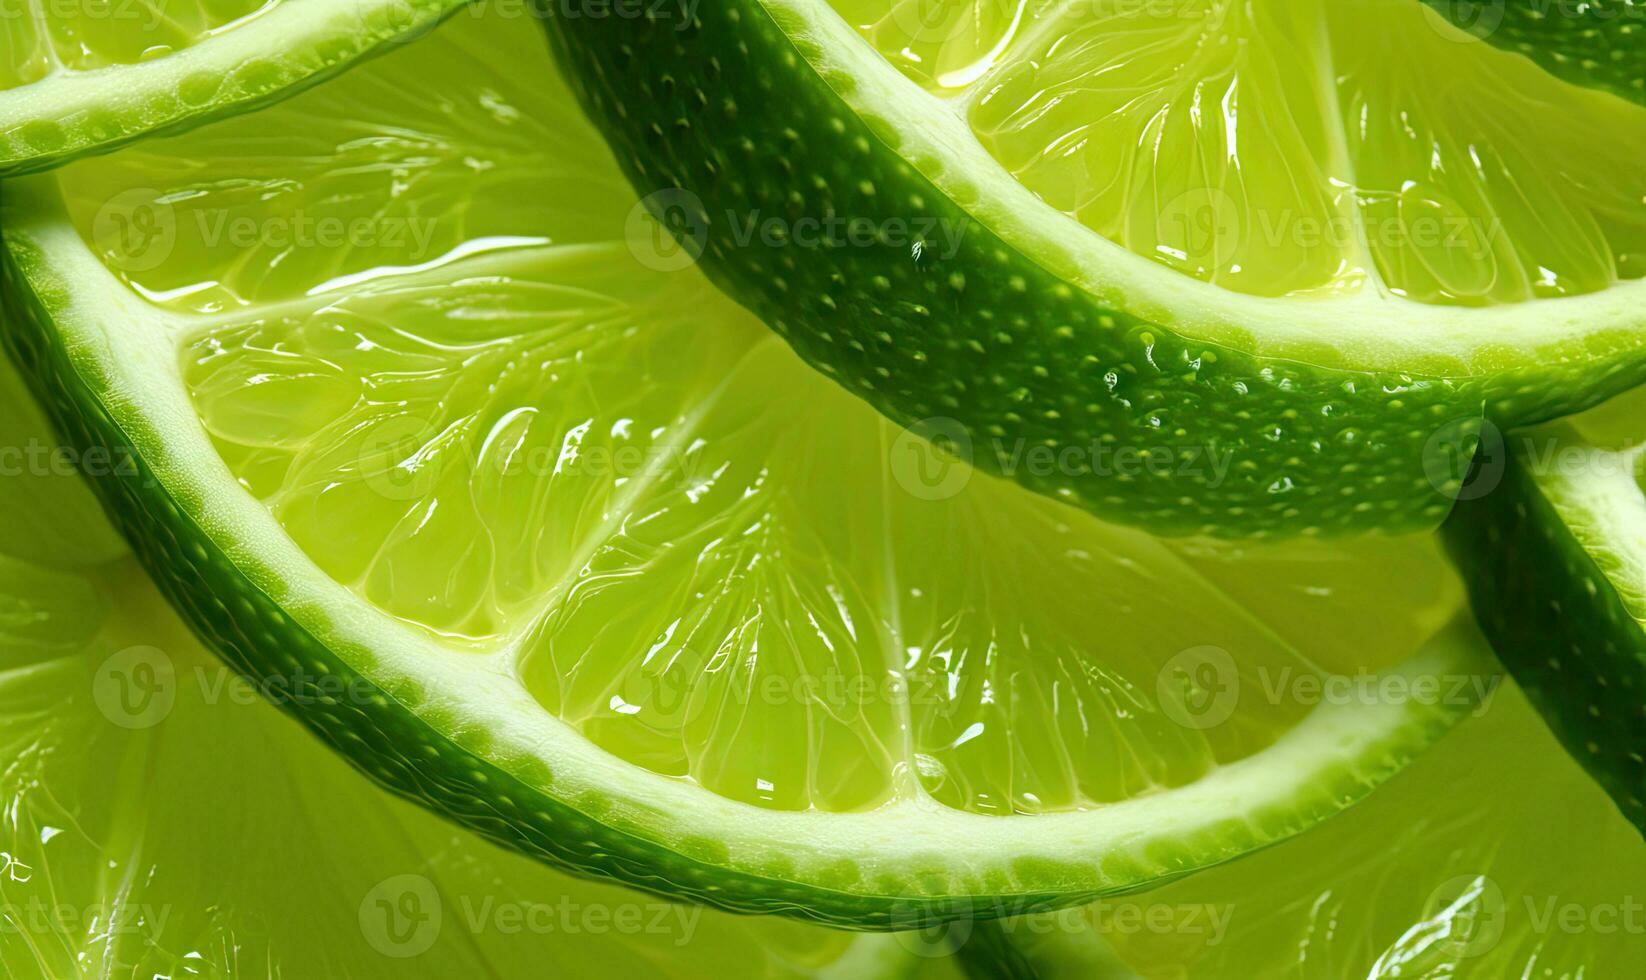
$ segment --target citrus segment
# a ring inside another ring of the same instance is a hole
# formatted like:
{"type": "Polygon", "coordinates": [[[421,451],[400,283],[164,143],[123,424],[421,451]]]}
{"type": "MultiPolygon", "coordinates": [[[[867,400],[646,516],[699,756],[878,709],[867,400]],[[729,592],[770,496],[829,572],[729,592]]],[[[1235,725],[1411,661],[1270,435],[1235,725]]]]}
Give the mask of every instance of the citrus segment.
{"type": "Polygon", "coordinates": [[[77,443],[119,445],[141,463],[140,477],[96,484],[162,586],[233,664],[281,689],[335,676],[351,694],[293,710],[380,781],[510,845],[566,866],[713,904],[889,930],[969,913],[982,900],[995,916],[1178,875],[1290,834],[1357,799],[1445,730],[1470,700],[1411,696],[1421,677],[1490,671],[1474,635],[1454,621],[1461,595],[1427,539],[1251,546],[1242,554],[1201,542],[1172,545],[977,476],[965,461],[940,457],[814,372],[688,269],[660,269],[638,207],[587,202],[587,189],[616,180],[613,164],[575,149],[546,161],[523,147],[594,142],[530,32],[464,17],[427,43],[255,117],[77,164],[15,196],[8,217],[13,342],[77,443]],[[136,268],[97,220],[111,206],[178,230],[136,268]],[[1324,619],[1357,620],[1398,601],[1404,612],[1371,640],[1317,635],[1324,619]],[[524,185],[548,189],[529,214],[562,215],[530,235],[513,204],[524,185]],[[305,133],[312,144],[288,156],[269,148],[269,127],[305,133]],[[509,76],[476,69],[476,52],[543,69],[509,76]],[[245,247],[211,243],[216,224],[261,236],[245,247]],[[388,241],[387,229],[427,217],[431,234],[388,241]],[[366,106],[391,137],[360,148],[366,106]],[[470,171],[467,198],[442,176],[470,171]],[[1285,573],[1296,589],[1255,588],[1285,573]]]}
{"type": "Polygon", "coordinates": [[[1630,393],[1565,423],[1509,434],[1477,464],[1476,491],[1448,521],[1445,530],[1449,551],[1467,581],[1476,616],[1501,658],[1571,754],[1600,781],[1629,820],[1646,833],[1646,716],[1639,691],[1646,688],[1646,566],[1641,562],[1646,534],[1646,491],[1643,487],[1641,397],[1630,393]]]}
{"type": "Polygon", "coordinates": [[[976,976],[1018,963],[1042,980],[1106,976],[1194,980],[1239,976],[1287,976],[1315,980],[1351,977],[1528,976],[1566,977],[1629,972],[1646,952],[1646,909],[1635,890],[1646,863],[1646,845],[1545,729],[1519,689],[1505,683],[1470,722],[1362,805],[1303,837],[1237,863],[1144,893],[1031,919],[972,929],[958,952],[976,976]]]}
{"type": "Polygon", "coordinates": [[[595,22],[546,11],[549,30],[625,171],[710,277],[825,373],[899,424],[963,433],[978,467],[1103,516],[1163,534],[1235,537],[1434,527],[1449,509],[1456,486],[1434,475],[1436,457],[1468,452],[1482,419],[1514,425],[1580,409],[1640,380],[1642,172],[1630,163],[1646,135],[1646,110],[1569,84],[1490,46],[1465,42],[1417,4],[1188,3],[1166,5],[964,2],[921,4],[776,0],[736,3],[688,17],[595,22]],[[1019,447],[1042,447],[1060,462],[1044,468],[1018,464],[1019,447]],[[1158,472],[1110,464],[1115,449],[1147,455],[1158,472]],[[1207,453],[1234,458],[1226,476],[1196,463],[1207,453]]]}
{"type": "MultiPolygon", "coordinates": [[[[730,917],[604,884],[578,881],[496,848],[378,790],[266,703],[253,685],[208,654],[128,557],[57,553],[48,566],[0,547],[0,740],[8,759],[0,780],[4,873],[0,875],[0,973],[17,980],[126,974],[209,977],[425,974],[517,976],[547,968],[572,973],[618,968],[658,977],[815,977],[832,971],[887,979],[953,976],[955,961],[932,957],[917,936],[860,936],[780,921],[730,917]]],[[[56,444],[9,362],[0,362],[7,418],[31,418],[16,429],[43,443],[56,444]]],[[[79,540],[95,530],[112,539],[115,533],[94,509],[42,517],[40,532],[79,540]]],[[[30,483],[0,480],[0,505],[32,513],[30,483]]]]}

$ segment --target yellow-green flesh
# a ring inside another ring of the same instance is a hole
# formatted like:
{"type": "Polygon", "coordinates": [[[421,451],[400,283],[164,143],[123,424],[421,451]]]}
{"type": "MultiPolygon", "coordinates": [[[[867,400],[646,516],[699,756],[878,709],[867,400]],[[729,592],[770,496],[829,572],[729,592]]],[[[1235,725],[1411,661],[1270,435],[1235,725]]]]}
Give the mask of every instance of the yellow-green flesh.
{"type": "Polygon", "coordinates": [[[925,793],[947,807],[996,815],[1078,809],[1178,787],[1267,746],[1322,701],[1301,677],[1366,677],[1412,653],[1456,612],[1459,590],[1427,538],[1216,548],[1123,530],[941,459],[810,369],[692,271],[659,272],[635,258],[649,253],[625,238],[636,202],[543,58],[539,34],[462,16],[433,39],[265,113],[69,167],[60,182],[85,241],[132,288],[173,320],[180,374],[225,463],[325,573],[376,607],[430,632],[456,656],[486,657],[552,713],[624,760],[736,800],[779,809],[861,810],[925,793]],[[1181,722],[1231,681],[1243,692],[1217,725],[1181,722]]]}
{"type": "Polygon", "coordinates": [[[1430,303],[1477,306],[1594,292],[1646,271],[1646,108],[1560,81],[1527,59],[1470,38],[1421,4],[1397,0],[1323,4],[1307,0],[1187,0],[1103,3],[1035,0],[830,0],[835,9],[892,62],[965,120],[990,154],[1042,199],[1105,237],[1188,275],[1240,292],[1266,296],[1374,292],[1430,303]]]}
{"type": "Polygon", "coordinates": [[[1518,690],[1506,682],[1483,711],[1366,802],[1306,835],[1242,861],[1151,891],[1049,916],[1003,923],[998,927],[1036,964],[1042,980],[1089,980],[1093,977],[1169,980],[1280,976],[1300,980],[1523,977],[1561,980],[1632,975],[1646,956],[1646,906],[1637,887],[1646,871],[1646,843],[1552,737],[1518,690]],[[1124,964],[1112,974],[1094,973],[1090,964],[1103,955],[1124,964]]]}
{"type": "MultiPolygon", "coordinates": [[[[561,874],[498,848],[374,787],[200,646],[121,548],[77,476],[25,468],[0,474],[0,507],[34,532],[21,543],[9,519],[0,543],[0,856],[0,974],[12,980],[130,977],[246,978],[587,975],[612,970],[649,978],[814,977],[829,969],[887,979],[956,976],[953,960],[934,958],[916,936],[855,936],[768,918],[735,917],[561,874]]],[[[0,360],[0,408],[21,445],[57,446],[9,363],[0,360]]]]}

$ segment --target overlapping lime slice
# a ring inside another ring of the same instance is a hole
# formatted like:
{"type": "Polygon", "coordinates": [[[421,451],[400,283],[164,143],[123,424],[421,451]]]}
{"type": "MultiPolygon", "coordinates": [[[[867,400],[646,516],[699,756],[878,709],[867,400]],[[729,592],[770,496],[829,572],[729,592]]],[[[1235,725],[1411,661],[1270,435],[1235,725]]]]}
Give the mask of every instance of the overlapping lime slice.
{"type": "MultiPolygon", "coordinates": [[[[373,787],[286,718],[192,638],[128,556],[86,542],[116,540],[83,487],[36,465],[0,475],[8,538],[0,544],[0,741],[6,760],[0,784],[0,975],[16,980],[154,976],[215,978],[577,975],[616,970],[647,977],[943,977],[955,968],[916,936],[854,936],[773,920],[740,919],[566,876],[499,849],[373,787]],[[13,521],[35,525],[21,550],[10,535],[13,521]],[[43,483],[58,495],[49,512],[38,509],[43,483]],[[63,546],[45,556],[34,545],[55,537],[63,546]]],[[[7,445],[55,445],[8,363],[0,363],[7,445]]]]}
{"type": "Polygon", "coordinates": [[[1635,102],[1646,102],[1646,5],[1636,0],[1552,4],[1538,0],[1425,0],[1430,6],[1462,30],[1502,48],[1526,56],[1551,73],[1583,86],[1599,88],[1635,102]]]}
{"type": "Polygon", "coordinates": [[[149,133],[174,130],[258,107],[330,77],[361,58],[418,35],[464,5],[465,0],[7,0],[0,12],[0,175],[40,170],[89,153],[103,152],[149,133]]]}
{"type": "Polygon", "coordinates": [[[375,778],[504,843],[562,865],[713,904],[883,929],[1047,907],[1176,876],[1279,840],[1355,802],[1466,712],[1490,663],[1460,611],[1458,585],[1427,538],[1234,549],[1161,541],[984,477],[898,429],[803,363],[690,269],[671,270],[634,198],[553,73],[539,35],[506,21],[462,18],[428,41],[265,113],[92,160],[8,190],[8,336],[77,445],[103,447],[138,470],[96,485],[161,586],[232,662],[280,692],[315,694],[290,709],[375,778]]]}
{"type": "Polygon", "coordinates": [[[1479,462],[1466,497],[1446,526],[1448,548],[1467,581],[1477,618],[1501,657],[1570,751],[1602,783],[1625,815],[1646,833],[1646,492],[1642,488],[1642,455],[1646,448],[1646,399],[1633,392],[1563,423],[1499,436],[1479,462]]]}
{"type": "Polygon", "coordinates": [[[716,282],[759,315],[802,356],[902,425],[941,424],[964,433],[977,466],[1109,518],[1167,534],[1268,535],[1435,526],[1446,513],[1456,484],[1437,461],[1472,448],[1482,417],[1504,427],[1572,412],[1643,378],[1646,108],[1567,81],[1459,30],[1416,0],[1116,3],[1030,0],[741,0],[669,16],[593,19],[547,10],[550,30],[631,179],[716,282]],[[1027,466],[1025,447],[1054,462],[1027,466]]]}
{"type": "Polygon", "coordinates": [[[1505,683],[1481,713],[1358,808],[1299,838],[1248,859],[1151,891],[1040,917],[950,933],[976,977],[1020,976],[1046,980],[1220,980],[1233,977],[1291,977],[1300,980],[1511,977],[1572,978],[1631,975],[1646,958],[1646,905],[1638,886],[1646,872],[1646,844],[1548,733],[1517,687],[1505,683]]]}

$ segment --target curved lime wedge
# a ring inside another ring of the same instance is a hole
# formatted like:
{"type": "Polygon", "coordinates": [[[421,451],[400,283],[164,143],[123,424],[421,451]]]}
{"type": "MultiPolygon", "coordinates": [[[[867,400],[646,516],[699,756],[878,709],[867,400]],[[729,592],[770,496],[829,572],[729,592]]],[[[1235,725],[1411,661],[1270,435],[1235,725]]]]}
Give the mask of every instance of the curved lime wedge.
{"type": "Polygon", "coordinates": [[[1050,980],[1218,980],[1229,977],[1288,977],[1304,980],[1415,977],[1576,977],[1628,975],[1646,958],[1646,906],[1637,889],[1646,871],[1646,844],[1547,731],[1518,689],[1506,684],[1481,713],[1358,808],[1291,842],[1182,882],[1088,907],[974,928],[958,947],[973,977],[1014,976],[1050,980]]]}
{"type": "Polygon", "coordinates": [[[1646,5],[1634,0],[1553,4],[1539,0],[1425,0],[1429,5],[1464,32],[1502,48],[1526,56],[1548,72],[1582,86],[1600,89],[1639,103],[1646,103],[1646,5]]]}
{"type": "Polygon", "coordinates": [[[10,761],[0,785],[8,819],[0,833],[6,872],[0,879],[0,972],[16,980],[124,975],[195,976],[485,976],[578,975],[619,968],[638,976],[700,980],[722,976],[939,978],[953,970],[919,936],[848,934],[783,921],[731,916],[565,875],[458,831],[426,811],[385,794],[262,701],[258,690],[203,650],[131,561],[64,573],[0,556],[0,602],[42,612],[30,636],[0,630],[0,734],[10,761]]]}
{"type": "Polygon", "coordinates": [[[565,866],[720,906],[892,930],[957,915],[1004,915],[1167,879],[1286,837],[1356,801],[1444,731],[1472,698],[1438,679],[1493,671],[1435,543],[1426,538],[1234,548],[1161,540],[1105,523],[937,456],[812,370],[689,269],[665,272],[637,260],[650,242],[611,159],[554,77],[538,33],[466,18],[421,45],[267,112],[91,161],[14,188],[6,215],[8,336],[76,445],[106,446],[141,472],[96,484],[161,587],[230,661],[275,689],[325,693],[291,710],[378,780],[508,845],[565,866]],[[135,250],[110,214],[147,214],[157,235],[135,250]],[[270,145],[270,130],[305,134],[299,146],[270,145]]]}
{"type": "MultiPolygon", "coordinates": [[[[587,975],[611,969],[664,978],[861,976],[889,980],[943,976],[953,963],[930,956],[915,936],[853,936],[775,920],[738,918],[560,874],[459,831],[427,812],[383,793],[266,704],[256,689],[202,649],[129,558],[106,561],[85,552],[43,566],[5,546],[0,554],[0,739],[8,759],[0,780],[5,819],[0,826],[0,974],[13,979],[117,976],[230,977],[587,975]]],[[[82,491],[37,529],[75,541],[114,534],[82,491]]],[[[0,361],[5,415],[38,413],[16,395],[16,371],[0,361]]],[[[28,483],[0,481],[0,504],[34,514],[28,483]]],[[[50,445],[49,429],[35,424],[13,430],[50,445]]]]}
{"type": "Polygon", "coordinates": [[[1449,552],[1466,579],[1477,618],[1498,653],[1572,755],[1596,777],[1628,818],[1646,833],[1646,559],[1646,492],[1642,488],[1641,458],[1646,446],[1642,396],[1633,392],[1561,424],[1508,434],[1481,458],[1468,496],[1445,526],[1449,552]]]}
{"type": "Polygon", "coordinates": [[[1411,0],[1337,4],[1200,0],[1169,5],[977,0],[735,0],[678,17],[592,19],[548,13],[548,28],[625,171],[690,258],[813,364],[899,424],[946,433],[978,467],[1103,516],[1161,534],[1274,535],[1436,526],[1457,488],[1446,461],[1472,450],[1481,419],[1516,425],[1572,412],[1644,379],[1646,109],[1566,83],[1519,57],[1471,40],[1411,0]]]}
{"type": "Polygon", "coordinates": [[[83,2],[24,1],[10,3],[0,20],[0,176],[42,170],[88,154],[104,152],[148,134],[174,131],[263,106],[337,74],[358,60],[420,35],[463,6],[465,0],[87,0],[83,2]]]}

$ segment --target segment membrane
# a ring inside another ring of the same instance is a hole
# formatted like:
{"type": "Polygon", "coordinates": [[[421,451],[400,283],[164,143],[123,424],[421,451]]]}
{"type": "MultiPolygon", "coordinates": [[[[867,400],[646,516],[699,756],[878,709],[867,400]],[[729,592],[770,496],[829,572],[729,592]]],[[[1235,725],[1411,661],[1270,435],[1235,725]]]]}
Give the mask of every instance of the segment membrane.
{"type": "Polygon", "coordinates": [[[1284,224],[1323,228],[1353,224],[1340,216],[1346,175],[1333,153],[1328,121],[1331,90],[1320,87],[1331,71],[1320,50],[1320,10],[1268,4],[1173,4],[1174,17],[1156,16],[1149,5],[1078,5],[1015,48],[1014,57],[979,82],[969,120],[985,147],[1013,174],[1048,203],[1104,235],[1190,276],[1246,292],[1271,296],[1362,284],[1365,271],[1350,243],[1290,234],[1284,224]]]}
{"type": "Polygon", "coordinates": [[[1380,275],[1392,291],[1423,302],[1473,306],[1590,293],[1646,272],[1646,109],[1555,80],[1527,59],[1451,35],[1433,12],[1419,5],[1331,4],[1335,60],[1341,83],[1341,108],[1361,213],[1380,275]],[[1382,38],[1382,44],[1353,39],[1382,38]]]}
{"type": "MultiPolygon", "coordinates": [[[[996,815],[1086,808],[1178,786],[1265,747],[1325,700],[1319,681],[1342,676],[1352,697],[1376,670],[1407,656],[1458,607],[1458,589],[1427,539],[1250,550],[1237,573],[1229,552],[1111,527],[936,453],[803,363],[690,269],[671,271],[648,246],[646,214],[616,190],[615,168],[547,65],[507,81],[474,66],[474,53],[538,40],[505,24],[460,18],[428,41],[261,114],[71,167],[64,180],[84,237],[128,283],[177,322],[182,378],[223,460],[322,569],[371,605],[514,674],[545,709],[628,761],[758,806],[853,811],[923,794],[947,806],[996,815]],[[97,220],[103,204],[133,193],[149,205],[170,201],[180,228],[226,216],[284,228],[300,207],[322,217],[429,215],[438,219],[439,262],[418,262],[393,246],[216,247],[180,232],[147,270],[121,269],[97,220]],[[394,135],[362,157],[348,156],[366,131],[421,134],[412,151],[394,135]],[[449,191],[472,160],[484,165],[461,201],[449,191]],[[306,134],[294,153],[268,141],[268,132],[306,134]],[[518,126],[496,126],[490,107],[512,106],[518,126]],[[213,159],[210,175],[180,166],[187,159],[213,159]]],[[[533,64],[522,50],[500,63],[533,64]]]]}
{"type": "Polygon", "coordinates": [[[1022,32],[1033,27],[1054,4],[1047,0],[833,0],[832,6],[906,74],[931,91],[942,93],[964,89],[994,65],[1022,32]]]}
{"type": "Polygon", "coordinates": [[[1261,296],[1378,291],[1426,303],[1475,306],[1592,292],[1646,271],[1646,109],[1558,81],[1527,60],[1461,34],[1421,4],[1390,0],[1325,5],[1303,0],[923,0],[834,0],[835,8],[903,72],[967,119],[980,142],[1007,170],[1047,203],[1117,243],[1199,280],[1261,296]]]}

